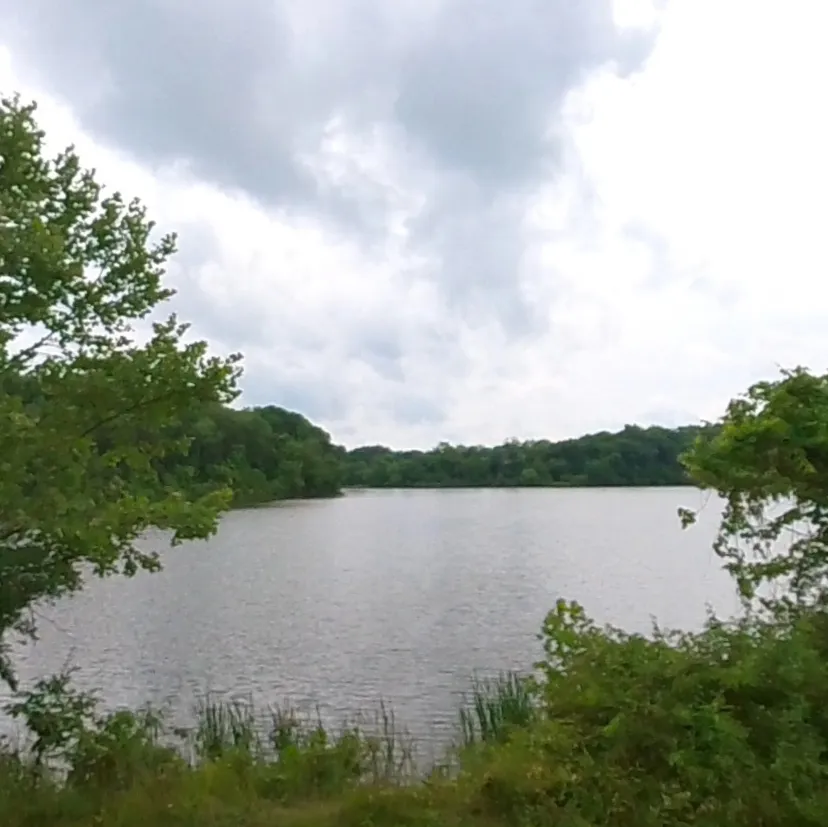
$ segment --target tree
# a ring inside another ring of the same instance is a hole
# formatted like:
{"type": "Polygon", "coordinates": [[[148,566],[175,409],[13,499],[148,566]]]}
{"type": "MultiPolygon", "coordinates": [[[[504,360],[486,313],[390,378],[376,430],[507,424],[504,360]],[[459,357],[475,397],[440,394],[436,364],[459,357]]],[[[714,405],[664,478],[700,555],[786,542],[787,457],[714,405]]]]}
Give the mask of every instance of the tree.
{"type": "MultiPolygon", "coordinates": [[[[796,610],[824,602],[828,583],[828,375],[813,375],[802,368],[782,372],[781,380],[754,384],[745,395],[732,401],[714,436],[699,437],[683,460],[694,480],[703,488],[715,490],[726,502],[714,549],[737,582],[744,600],[774,612],[796,610]],[[760,587],[774,585],[776,594],[760,587]]],[[[686,525],[693,521],[695,515],[683,510],[681,516],[686,525]]]]}
{"type": "Polygon", "coordinates": [[[35,121],[35,108],[16,97],[0,101],[0,645],[0,677],[15,685],[7,644],[10,630],[34,636],[33,608],[38,601],[57,598],[81,587],[85,572],[101,575],[159,568],[158,557],[136,545],[140,534],[151,525],[171,530],[173,543],[211,534],[231,492],[219,489],[192,500],[161,479],[160,469],[167,457],[186,453],[188,440],[181,437],[181,422],[209,403],[227,403],[235,396],[238,357],[209,358],[205,342],[185,342],[187,327],[173,316],[162,320],[152,315],[174,292],[161,284],[165,263],[175,250],[174,235],[152,240],[154,225],[137,199],[126,203],[118,192],[106,196],[92,171],[83,170],[72,146],[52,159],[45,156],[44,135],[35,121]]]}

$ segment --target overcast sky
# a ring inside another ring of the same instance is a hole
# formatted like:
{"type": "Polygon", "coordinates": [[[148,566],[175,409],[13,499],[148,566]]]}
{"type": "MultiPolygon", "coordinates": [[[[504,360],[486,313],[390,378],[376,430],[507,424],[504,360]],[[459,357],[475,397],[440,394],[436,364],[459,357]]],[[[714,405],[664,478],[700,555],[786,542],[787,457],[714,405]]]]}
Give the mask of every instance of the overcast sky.
{"type": "Polygon", "coordinates": [[[730,398],[781,367],[802,364],[824,371],[828,358],[828,117],[826,100],[828,7],[814,0],[667,0],[257,0],[0,0],[0,91],[38,100],[40,121],[56,149],[72,141],[105,183],[144,200],[163,229],[179,231],[181,250],[169,272],[178,311],[219,351],[245,353],[244,404],[275,403],[302,412],[348,445],[380,442],[399,447],[499,442],[509,437],[555,439],[631,423],[674,425],[718,416],[730,398]]]}

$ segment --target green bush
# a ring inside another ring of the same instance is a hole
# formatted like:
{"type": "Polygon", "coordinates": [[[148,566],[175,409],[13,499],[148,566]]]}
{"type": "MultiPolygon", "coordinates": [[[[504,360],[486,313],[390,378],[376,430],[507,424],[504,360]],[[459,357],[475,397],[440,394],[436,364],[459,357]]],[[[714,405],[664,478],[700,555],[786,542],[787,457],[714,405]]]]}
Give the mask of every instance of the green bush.
{"type": "Polygon", "coordinates": [[[828,686],[828,616],[818,612],[803,614],[793,623],[752,619],[723,623],[712,617],[701,634],[666,633],[658,629],[648,638],[594,625],[577,605],[560,602],[546,620],[543,633],[545,657],[539,666],[540,712],[528,729],[515,731],[507,742],[490,743],[464,755],[463,779],[476,785],[481,807],[504,819],[529,819],[531,823],[618,825],[704,824],[709,825],[814,825],[828,823],[828,714],[825,703],[828,686]]]}

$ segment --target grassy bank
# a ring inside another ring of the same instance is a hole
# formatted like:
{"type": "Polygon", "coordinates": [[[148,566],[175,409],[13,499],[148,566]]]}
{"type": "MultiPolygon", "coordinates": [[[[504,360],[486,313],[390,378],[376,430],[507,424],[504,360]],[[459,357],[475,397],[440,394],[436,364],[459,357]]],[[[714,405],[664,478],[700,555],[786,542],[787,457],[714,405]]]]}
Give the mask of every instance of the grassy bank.
{"type": "Polygon", "coordinates": [[[526,680],[512,673],[474,684],[458,715],[457,744],[446,751],[444,762],[425,771],[414,762],[415,743],[397,724],[393,711],[386,704],[332,731],[318,717],[283,708],[258,708],[254,703],[205,698],[194,710],[195,726],[186,730],[165,728],[163,716],[151,711],[97,714],[93,698],[73,690],[65,676],[42,683],[15,708],[34,725],[27,743],[0,751],[0,823],[9,827],[43,825],[231,825],[288,825],[497,823],[488,818],[468,822],[471,812],[460,759],[464,753],[505,738],[508,728],[526,726],[534,712],[526,680]]]}
{"type": "Polygon", "coordinates": [[[7,749],[0,763],[0,823],[12,827],[166,826],[195,827],[286,825],[360,827],[479,825],[658,827],[665,825],[750,826],[825,825],[828,813],[828,614],[815,609],[786,621],[741,620],[727,625],[713,619],[699,635],[656,632],[646,638],[596,626],[575,606],[562,603],[548,616],[543,632],[545,656],[531,681],[511,675],[476,685],[458,715],[457,744],[438,768],[414,767],[411,744],[387,710],[334,731],[289,712],[207,701],[198,709],[197,726],[187,733],[166,731],[152,714],[101,715],[65,682],[47,682],[21,698],[16,711],[32,728],[32,742],[24,752],[7,749]]]}

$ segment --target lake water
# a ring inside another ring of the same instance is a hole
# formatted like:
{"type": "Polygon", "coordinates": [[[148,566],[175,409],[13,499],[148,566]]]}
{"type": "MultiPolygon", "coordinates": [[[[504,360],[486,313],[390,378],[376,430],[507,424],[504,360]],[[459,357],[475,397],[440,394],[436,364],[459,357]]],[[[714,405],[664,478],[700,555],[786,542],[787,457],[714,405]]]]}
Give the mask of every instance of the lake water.
{"type": "MultiPolygon", "coordinates": [[[[79,685],[99,688],[106,704],[136,706],[146,702],[167,705],[178,722],[185,723],[195,698],[211,692],[319,707],[325,715],[338,719],[375,706],[380,697],[391,703],[401,721],[422,741],[440,740],[455,723],[457,706],[473,675],[530,668],[541,652],[536,636],[545,614],[560,596],[580,601],[595,618],[637,631],[649,631],[652,616],[665,626],[692,628],[702,624],[707,603],[724,615],[736,610],[734,591],[710,547],[721,510],[715,500],[707,503],[697,526],[682,532],[676,513],[679,506],[699,508],[707,497],[693,488],[665,489],[553,489],[353,492],[337,500],[294,502],[229,513],[211,541],[191,543],[165,553],[163,573],[90,582],[83,593],[40,612],[40,642],[22,648],[18,663],[23,681],[76,664],[79,685]]],[[[146,539],[159,550],[166,544],[161,534],[146,539]]]]}

